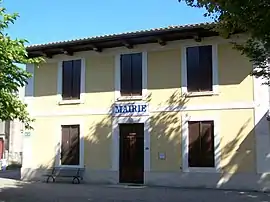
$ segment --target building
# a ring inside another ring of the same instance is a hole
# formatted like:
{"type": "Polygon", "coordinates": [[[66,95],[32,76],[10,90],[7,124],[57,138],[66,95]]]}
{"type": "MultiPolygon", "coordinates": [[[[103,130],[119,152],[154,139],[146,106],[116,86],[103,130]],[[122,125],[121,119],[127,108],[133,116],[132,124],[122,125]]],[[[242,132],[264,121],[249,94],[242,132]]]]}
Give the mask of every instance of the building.
{"type": "MultiPolygon", "coordinates": [[[[12,121],[1,121],[0,124],[0,160],[4,159],[5,160],[6,160],[8,164],[21,164],[22,162],[22,158],[23,144],[22,146],[23,140],[23,135],[22,133],[24,128],[22,123],[18,120],[14,120],[12,121]]],[[[20,88],[18,93],[21,100],[25,99],[24,98],[24,88],[20,88]]]]}
{"type": "Polygon", "coordinates": [[[23,130],[23,125],[20,121],[16,120],[12,121],[6,121],[0,122],[0,161],[3,159],[7,161],[8,164],[21,164],[22,162],[22,158],[23,144],[22,146],[23,136],[22,132],[23,130]]]}
{"type": "Polygon", "coordinates": [[[250,76],[253,67],[249,60],[232,48],[231,41],[240,41],[246,36],[242,33],[236,34],[225,40],[210,28],[214,25],[208,23],[191,25],[170,27],[67,41],[28,46],[29,57],[43,56],[47,62],[39,67],[27,64],[27,70],[33,74],[26,87],[26,100],[30,114],[37,120],[33,123],[34,131],[27,131],[24,142],[22,177],[26,179],[40,179],[42,174],[51,166],[86,167],[85,181],[92,183],[134,183],[171,186],[198,187],[237,188],[264,190],[269,188],[270,161],[269,156],[270,146],[269,125],[267,118],[269,103],[269,88],[261,84],[261,80],[250,76]]]}

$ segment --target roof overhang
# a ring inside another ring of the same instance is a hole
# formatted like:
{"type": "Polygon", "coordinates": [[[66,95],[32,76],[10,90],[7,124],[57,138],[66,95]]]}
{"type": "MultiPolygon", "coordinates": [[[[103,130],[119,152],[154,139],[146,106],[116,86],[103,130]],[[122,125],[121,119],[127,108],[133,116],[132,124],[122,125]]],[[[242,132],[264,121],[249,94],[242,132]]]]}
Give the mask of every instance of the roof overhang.
{"type": "Polygon", "coordinates": [[[51,43],[36,45],[28,46],[27,49],[29,57],[39,57],[39,56],[51,58],[55,55],[59,54],[63,54],[72,55],[76,52],[87,51],[91,51],[89,50],[100,52],[104,49],[126,46],[124,47],[131,49],[136,45],[151,43],[158,43],[162,46],[165,46],[167,42],[172,41],[178,40],[193,39],[199,41],[205,37],[217,36],[219,34],[217,32],[213,31],[214,23],[204,23],[202,24],[198,24],[182,26],[177,26],[157,29],[145,30],[141,31],[109,35],[100,36],[74,40],[51,43]]]}

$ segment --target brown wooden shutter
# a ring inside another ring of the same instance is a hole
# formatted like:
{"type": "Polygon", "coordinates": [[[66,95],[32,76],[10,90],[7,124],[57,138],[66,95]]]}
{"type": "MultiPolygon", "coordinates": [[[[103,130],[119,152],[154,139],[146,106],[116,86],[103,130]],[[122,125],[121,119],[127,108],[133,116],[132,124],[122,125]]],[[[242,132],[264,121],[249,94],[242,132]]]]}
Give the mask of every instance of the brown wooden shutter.
{"type": "Polygon", "coordinates": [[[200,149],[201,151],[200,144],[200,123],[196,121],[191,121],[189,122],[188,122],[189,140],[189,146],[188,159],[189,167],[199,167],[200,165],[200,149]]]}
{"type": "Polygon", "coordinates": [[[69,147],[70,141],[70,136],[69,131],[70,133],[70,127],[68,126],[62,126],[62,133],[61,150],[61,164],[64,165],[69,165],[70,160],[69,157],[69,151],[70,145],[69,147]]]}
{"type": "Polygon", "coordinates": [[[62,97],[64,100],[71,99],[72,97],[72,68],[73,64],[72,61],[64,61],[62,65],[62,97]]]}
{"type": "Polygon", "coordinates": [[[214,153],[214,122],[212,121],[205,121],[201,122],[201,167],[213,167],[215,166],[214,153]]]}
{"type": "Polygon", "coordinates": [[[200,74],[200,84],[199,89],[203,91],[212,91],[212,86],[213,82],[212,75],[212,46],[201,46],[199,49],[199,56],[200,60],[199,65],[199,70],[201,71],[197,72],[200,74]]]}
{"type": "Polygon", "coordinates": [[[71,158],[70,165],[79,165],[79,160],[80,152],[79,147],[80,149],[80,138],[79,133],[80,135],[79,126],[80,125],[72,125],[70,128],[70,156],[71,158]]]}
{"type": "Polygon", "coordinates": [[[197,47],[190,47],[186,49],[187,65],[187,88],[189,92],[194,92],[198,90],[198,86],[200,85],[200,75],[198,71],[199,71],[199,48],[197,47]]]}
{"type": "Polygon", "coordinates": [[[132,67],[132,58],[130,54],[124,54],[126,55],[121,55],[121,73],[120,71],[121,77],[121,90],[120,88],[121,95],[127,96],[131,95],[132,91],[131,80],[132,82],[132,71],[131,73],[132,67]]]}
{"type": "Polygon", "coordinates": [[[72,84],[72,98],[75,99],[80,99],[80,92],[81,76],[81,60],[74,60],[73,63],[73,73],[72,77],[73,75],[72,84]]]}
{"type": "Polygon", "coordinates": [[[188,46],[186,55],[187,59],[187,87],[189,92],[210,91],[212,90],[212,73],[212,46],[198,46],[196,47],[189,47],[188,46]]]}
{"type": "Polygon", "coordinates": [[[140,53],[136,53],[138,54],[132,54],[132,95],[142,95],[142,54],[140,53]]]}

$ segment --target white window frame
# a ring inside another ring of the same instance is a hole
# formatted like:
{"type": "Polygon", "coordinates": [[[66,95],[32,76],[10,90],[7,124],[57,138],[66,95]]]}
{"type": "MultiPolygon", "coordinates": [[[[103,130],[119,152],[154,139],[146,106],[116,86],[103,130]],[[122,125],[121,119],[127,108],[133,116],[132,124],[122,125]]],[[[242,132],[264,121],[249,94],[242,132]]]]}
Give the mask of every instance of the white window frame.
{"type": "Polygon", "coordinates": [[[218,70],[218,45],[216,44],[192,44],[190,45],[183,45],[182,47],[181,54],[181,82],[182,88],[181,86],[182,92],[182,94],[185,96],[198,96],[211,95],[215,95],[219,93],[218,70]],[[187,83],[187,57],[186,59],[187,48],[191,47],[206,46],[207,46],[210,45],[212,46],[212,91],[196,92],[188,92],[187,83]]]}
{"type": "Polygon", "coordinates": [[[82,119],[64,119],[64,121],[62,121],[59,123],[59,127],[58,129],[59,133],[58,138],[56,149],[56,157],[55,166],[73,168],[83,168],[84,166],[84,123],[82,119]],[[62,165],[61,162],[61,152],[62,134],[62,125],[79,125],[79,129],[80,133],[79,135],[80,139],[80,145],[79,152],[80,150],[79,157],[79,165],[62,165]]]}
{"type": "Polygon", "coordinates": [[[84,103],[85,87],[85,59],[83,58],[71,58],[73,59],[62,60],[59,62],[58,63],[58,69],[57,86],[57,91],[58,103],[59,105],[70,104],[80,104],[84,103]],[[70,100],[63,100],[62,95],[62,88],[63,70],[63,65],[62,65],[64,61],[70,61],[72,60],[81,60],[81,75],[80,82],[81,80],[80,87],[80,99],[70,100]]]}
{"type": "Polygon", "coordinates": [[[111,151],[112,157],[111,155],[112,161],[112,171],[116,171],[119,172],[119,159],[120,155],[119,144],[120,146],[119,124],[130,123],[144,123],[144,182],[146,181],[146,177],[147,173],[145,173],[150,171],[150,149],[151,151],[150,144],[150,121],[149,116],[145,116],[137,117],[133,116],[135,117],[114,117],[113,121],[112,130],[112,153],[111,151]]]}
{"type": "Polygon", "coordinates": [[[221,158],[220,143],[220,123],[219,119],[220,118],[215,115],[211,116],[189,116],[188,114],[184,114],[183,116],[182,114],[182,168],[183,172],[220,172],[220,162],[221,158]],[[197,167],[189,167],[188,164],[189,144],[189,137],[188,122],[191,121],[214,121],[214,151],[215,167],[211,168],[197,167]]]}
{"type": "Polygon", "coordinates": [[[147,52],[143,51],[145,52],[132,52],[122,53],[115,55],[115,101],[132,100],[145,100],[147,97],[147,63],[148,65],[147,58],[147,52]],[[121,87],[121,60],[120,62],[121,55],[129,54],[133,54],[136,53],[142,53],[142,95],[140,96],[121,96],[121,91],[120,93],[121,87]]]}

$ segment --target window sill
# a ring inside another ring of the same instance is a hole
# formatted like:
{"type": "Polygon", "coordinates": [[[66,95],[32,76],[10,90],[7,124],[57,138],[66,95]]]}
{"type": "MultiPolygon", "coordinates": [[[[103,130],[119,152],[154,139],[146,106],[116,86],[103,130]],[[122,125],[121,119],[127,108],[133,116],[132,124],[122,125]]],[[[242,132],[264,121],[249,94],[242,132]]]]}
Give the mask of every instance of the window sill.
{"type": "Polygon", "coordinates": [[[144,100],[144,97],[142,96],[123,96],[119,97],[115,100],[118,101],[133,101],[144,100]]]}
{"type": "Polygon", "coordinates": [[[61,164],[55,167],[62,169],[60,168],[85,168],[83,166],[79,165],[61,165],[61,164]]]}
{"type": "Polygon", "coordinates": [[[201,167],[188,167],[188,169],[184,172],[190,172],[205,173],[219,173],[220,171],[218,168],[214,167],[205,168],[201,167]]]}
{"type": "Polygon", "coordinates": [[[58,105],[68,105],[79,104],[83,104],[83,101],[81,100],[62,100],[58,102],[58,105]]]}
{"type": "Polygon", "coordinates": [[[190,92],[184,93],[184,96],[187,97],[194,97],[207,96],[211,96],[218,95],[218,93],[213,91],[205,91],[203,92],[190,92]]]}

